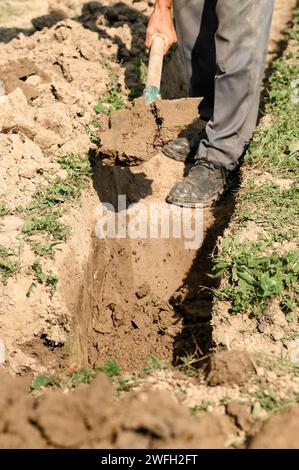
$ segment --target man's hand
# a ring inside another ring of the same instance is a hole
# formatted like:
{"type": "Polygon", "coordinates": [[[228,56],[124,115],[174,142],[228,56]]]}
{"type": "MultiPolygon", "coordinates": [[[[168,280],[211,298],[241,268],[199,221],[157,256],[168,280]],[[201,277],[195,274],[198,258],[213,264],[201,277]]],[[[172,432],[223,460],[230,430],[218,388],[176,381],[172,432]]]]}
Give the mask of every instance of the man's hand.
{"type": "Polygon", "coordinates": [[[150,18],[147,29],[146,36],[146,46],[148,49],[151,47],[152,37],[158,34],[164,37],[165,41],[164,54],[166,54],[171,46],[177,42],[177,38],[176,33],[174,26],[172,14],[172,6],[173,0],[156,0],[154,10],[150,18]]]}

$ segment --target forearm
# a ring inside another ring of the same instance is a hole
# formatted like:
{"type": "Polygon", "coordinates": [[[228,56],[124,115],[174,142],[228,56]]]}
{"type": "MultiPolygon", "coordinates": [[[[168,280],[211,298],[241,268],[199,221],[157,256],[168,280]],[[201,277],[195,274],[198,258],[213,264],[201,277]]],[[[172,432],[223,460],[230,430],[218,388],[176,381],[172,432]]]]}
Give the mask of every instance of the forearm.
{"type": "Polygon", "coordinates": [[[173,4],[173,0],[156,0],[154,9],[158,9],[163,10],[168,9],[170,10],[172,8],[173,4]]]}

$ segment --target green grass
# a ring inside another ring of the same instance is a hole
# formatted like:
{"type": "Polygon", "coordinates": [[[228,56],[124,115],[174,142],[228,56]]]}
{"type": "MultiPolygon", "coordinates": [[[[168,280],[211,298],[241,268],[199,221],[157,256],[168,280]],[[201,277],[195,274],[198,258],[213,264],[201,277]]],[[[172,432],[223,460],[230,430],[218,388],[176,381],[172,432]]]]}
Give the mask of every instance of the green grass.
{"type": "Polygon", "coordinates": [[[34,289],[38,285],[35,283],[46,285],[44,286],[50,287],[51,296],[51,298],[56,290],[58,282],[58,277],[51,270],[46,273],[43,270],[40,260],[35,260],[33,264],[32,265],[32,270],[35,280],[30,285],[26,294],[27,297],[31,297],[30,296],[34,289]]]}
{"type": "Polygon", "coordinates": [[[111,64],[111,60],[113,63],[113,59],[110,59],[109,62],[104,60],[103,65],[106,69],[108,73],[109,79],[109,89],[106,95],[100,97],[94,108],[95,112],[98,114],[110,115],[113,111],[121,109],[125,107],[125,104],[123,100],[123,95],[120,83],[119,83],[116,75],[111,64]]]}
{"type": "Polygon", "coordinates": [[[179,369],[185,374],[189,377],[193,377],[199,374],[198,370],[195,366],[195,364],[199,362],[198,361],[195,355],[190,353],[184,356],[179,357],[179,369]]]}
{"type": "Polygon", "coordinates": [[[85,129],[88,136],[91,142],[97,146],[99,146],[101,142],[101,140],[98,134],[98,132],[100,128],[100,122],[96,119],[95,119],[90,122],[91,123],[86,124],[85,129]]]}
{"type": "Polygon", "coordinates": [[[52,376],[38,375],[34,377],[31,385],[31,389],[34,391],[39,391],[43,388],[56,385],[59,384],[59,380],[56,376],[52,376]]]}
{"type": "Polygon", "coordinates": [[[51,270],[47,273],[46,280],[46,285],[51,287],[51,289],[52,293],[56,291],[57,286],[58,282],[58,278],[56,274],[51,271],[53,270],[51,270]]]}
{"type": "Polygon", "coordinates": [[[269,413],[276,413],[290,406],[295,401],[282,399],[276,396],[272,389],[266,388],[267,389],[262,389],[255,392],[252,395],[253,398],[256,399],[255,403],[253,407],[253,415],[258,415],[260,410],[263,409],[269,413]]]}
{"type": "Polygon", "coordinates": [[[200,404],[202,405],[196,405],[191,408],[190,409],[191,415],[194,416],[201,412],[208,412],[213,407],[213,403],[211,401],[205,400],[200,404]]]}
{"type": "MultiPolygon", "coordinates": [[[[58,239],[51,242],[47,243],[38,242],[33,240],[31,241],[31,245],[34,252],[37,256],[42,256],[40,257],[46,256],[52,254],[55,246],[60,244],[62,239],[58,239]]],[[[66,239],[69,235],[69,231],[67,228],[66,237],[65,237],[66,239]]]]}
{"type": "Polygon", "coordinates": [[[10,212],[7,206],[4,202],[0,202],[0,217],[7,215],[10,212]]]}
{"type": "Polygon", "coordinates": [[[40,188],[34,194],[31,202],[27,205],[26,209],[28,212],[33,211],[42,213],[47,209],[54,207],[58,207],[64,203],[70,200],[78,199],[80,195],[80,190],[84,189],[91,174],[91,169],[90,164],[87,158],[82,158],[74,154],[70,154],[66,156],[56,158],[57,163],[67,172],[67,177],[64,179],[59,177],[52,180],[48,180],[48,185],[40,188]]]}
{"type": "Polygon", "coordinates": [[[56,387],[73,389],[78,387],[82,384],[86,384],[91,382],[91,381],[98,373],[102,372],[106,374],[112,381],[119,379],[120,374],[121,370],[115,361],[111,359],[106,362],[102,368],[89,369],[82,367],[72,373],[68,375],[63,377],[58,375],[49,376],[43,375],[38,375],[34,377],[32,382],[31,387],[33,391],[40,391],[42,388],[56,386],[56,387]]]}
{"type": "Polygon", "coordinates": [[[98,100],[96,104],[94,109],[97,114],[100,114],[111,115],[113,111],[115,111],[124,108],[124,104],[121,91],[118,87],[117,87],[110,89],[107,95],[98,100]]]}
{"type": "Polygon", "coordinates": [[[46,278],[46,276],[44,272],[43,271],[41,264],[39,260],[37,260],[33,263],[32,267],[36,280],[41,284],[43,284],[45,282],[46,278]]]}
{"type": "Polygon", "coordinates": [[[132,62],[132,71],[136,77],[136,79],[137,85],[133,88],[131,90],[129,94],[129,100],[132,100],[142,96],[143,90],[146,83],[147,73],[147,66],[145,62],[140,58],[135,58],[132,62]]]}
{"type": "Polygon", "coordinates": [[[78,189],[82,189],[86,188],[87,183],[89,179],[92,174],[92,170],[88,156],[84,157],[80,157],[79,155],[73,154],[69,154],[58,158],[55,160],[60,164],[62,168],[66,170],[68,175],[67,180],[68,184],[72,184],[78,189]]]}
{"type": "Polygon", "coordinates": [[[136,377],[132,374],[127,374],[120,376],[118,379],[117,392],[119,393],[123,392],[127,392],[131,390],[137,386],[138,385],[136,377]]]}
{"type": "Polygon", "coordinates": [[[23,216],[27,219],[23,226],[22,231],[26,239],[31,245],[35,253],[39,256],[44,256],[52,253],[56,245],[67,240],[70,234],[70,229],[60,219],[67,203],[79,200],[82,190],[86,188],[89,182],[92,173],[90,162],[87,156],[83,158],[77,155],[71,154],[65,156],[56,158],[56,160],[67,173],[66,178],[57,177],[47,180],[48,184],[40,187],[34,194],[30,203],[24,208],[19,209],[23,216]]]}
{"type": "Polygon", "coordinates": [[[77,388],[79,385],[89,383],[96,376],[97,372],[96,370],[91,370],[84,368],[80,368],[79,370],[73,373],[69,376],[69,381],[68,385],[72,388],[77,388]]]}
{"type": "Polygon", "coordinates": [[[216,292],[216,296],[230,301],[232,314],[245,312],[260,319],[270,302],[275,299],[279,301],[282,311],[288,314],[297,311],[299,303],[299,253],[294,242],[299,238],[299,135],[298,131],[299,113],[299,104],[294,101],[294,84],[299,76],[299,10],[296,11],[293,30],[288,35],[294,41],[293,45],[284,56],[275,62],[270,82],[270,89],[267,99],[265,114],[271,117],[267,124],[261,123],[256,130],[253,140],[244,160],[243,177],[236,210],[232,219],[230,235],[225,237],[218,253],[214,258],[213,276],[225,279],[221,286],[216,292]],[[245,231],[249,222],[253,223],[260,235],[256,241],[239,241],[238,234],[241,227],[245,231]],[[277,242],[281,244],[282,249],[277,252],[277,242]],[[286,243],[290,243],[290,249],[286,243]]]}
{"type": "MultiPolygon", "coordinates": [[[[41,236],[45,236],[46,240],[50,240],[47,244],[47,246],[51,245],[52,249],[58,242],[66,241],[70,233],[70,229],[66,225],[59,221],[62,214],[61,210],[54,210],[54,211],[43,216],[37,213],[35,217],[30,210],[31,219],[25,223],[22,229],[23,234],[25,235],[28,240],[30,236],[37,234],[41,236]]],[[[33,244],[32,245],[34,250],[37,254],[40,253],[47,251],[41,247],[41,244],[37,244],[37,242],[33,240],[33,244]]]]}
{"type": "Polygon", "coordinates": [[[259,358],[254,361],[255,365],[277,373],[278,371],[283,374],[287,374],[294,377],[299,377],[299,363],[293,363],[289,358],[283,357],[278,358],[274,357],[265,357],[262,359],[259,358]]]}
{"type": "Polygon", "coordinates": [[[119,375],[121,371],[120,367],[118,365],[115,360],[111,359],[112,360],[108,360],[102,368],[97,368],[96,370],[99,372],[103,372],[107,374],[110,378],[113,378],[119,375]]]}
{"type": "MultiPolygon", "coordinates": [[[[91,165],[88,156],[83,158],[77,155],[71,154],[61,157],[56,157],[56,161],[66,172],[66,178],[55,177],[46,179],[46,184],[38,188],[35,192],[29,204],[24,207],[18,207],[11,212],[3,202],[0,203],[0,217],[10,213],[15,213],[23,217],[25,221],[22,227],[22,233],[25,239],[31,246],[35,254],[40,257],[53,254],[55,247],[59,244],[66,241],[70,235],[70,228],[60,220],[68,203],[79,200],[81,195],[82,190],[88,186],[92,174],[91,165]]],[[[2,282],[6,284],[9,277],[13,276],[20,268],[20,263],[11,249],[0,245],[0,274],[2,282]]],[[[50,271],[45,274],[42,270],[40,261],[33,262],[32,269],[35,280],[29,287],[27,294],[28,298],[37,284],[43,284],[51,288],[51,296],[57,287],[58,280],[57,276],[50,271]]]]}
{"type": "Polygon", "coordinates": [[[1,280],[4,285],[7,285],[7,280],[11,277],[19,270],[20,266],[20,262],[13,251],[9,248],[5,246],[0,244],[0,270],[1,280]]]}
{"type": "Polygon", "coordinates": [[[292,101],[292,83],[299,78],[299,16],[297,11],[294,18],[294,27],[288,36],[296,43],[296,47],[290,49],[290,52],[285,55],[273,64],[273,73],[270,79],[270,89],[266,107],[266,113],[272,117],[273,121],[270,125],[265,127],[260,126],[255,134],[253,142],[247,155],[245,160],[248,165],[257,165],[277,176],[294,177],[298,180],[299,164],[298,156],[299,152],[298,142],[299,142],[298,128],[299,112],[299,105],[292,101]]]}
{"type": "Polygon", "coordinates": [[[255,243],[247,242],[240,244],[237,238],[232,237],[224,240],[224,247],[221,255],[219,255],[213,269],[215,277],[220,277],[225,274],[228,283],[221,291],[221,297],[231,301],[230,313],[234,313],[245,311],[254,314],[255,317],[260,318],[273,298],[279,298],[281,307],[285,310],[287,305],[289,310],[292,310],[299,305],[299,286],[298,282],[299,272],[299,250],[295,252],[288,252],[282,256],[274,252],[267,254],[262,253],[270,246],[270,242],[265,242],[255,243]]]}
{"type": "Polygon", "coordinates": [[[148,374],[149,374],[157,370],[164,370],[168,368],[169,368],[169,364],[158,357],[154,355],[149,355],[147,363],[142,369],[142,372],[148,374]]]}
{"type": "Polygon", "coordinates": [[[281,189],[278,185],[271,183],[265,183],[260,187],[256,187],[252,179],[248,179],[246,187],[246,191],[241,196],[242,206],[242,210],[238,217],[238,222],[244,226],[249,220],[254,222],[265,229],[270,231],[270,235],[274,241],[293,239],[297,233],[292,230],[296,230],[299,225],[299,213],[298,208],[299,200],[298,196],[299,192],[299,182],[294,182],[288,189],[281,189]],[[267,207],[264,206],[267,201],[267,207]]]}
{"type": "MultiPolygon", "coordinates": [[[[25,219],[22,229],[22,233],[26,241],[30,244],[32,249],[37,256],[41,257],[53,254],[55,247],[61,243],[66,241],[70,235],[70,228],[61,221],[61,217],[70,202],[78,202],[80,198],[82,190],[88,186],[92,174],[91,165],[88,156],[83,158],[77,155],[71,154],[61,157],[56,157],[56,161],[66,173],[66,178],[55,177],[46,179],[46,184],[38,188],[35,192],[29,204],[24,207],[19,207],[10,212],[3,202],[0,205],[0,217],[9,213],[15,213],[21,216],[25,219]]],[[[0,245],[0,274],[2,282],[6,285],[8,279],[16,273],[20,268],[20,263],[11,249],[0,245]]],[[[32,264],[32,270],[35,279],[28,288],[27,297],[30,296],[37,284],[42,284],[50,288],[51,296],[55,292],[58,281],[57,275],[50,271],[44,274],[40,261],[38,260],[32,264]]]]}

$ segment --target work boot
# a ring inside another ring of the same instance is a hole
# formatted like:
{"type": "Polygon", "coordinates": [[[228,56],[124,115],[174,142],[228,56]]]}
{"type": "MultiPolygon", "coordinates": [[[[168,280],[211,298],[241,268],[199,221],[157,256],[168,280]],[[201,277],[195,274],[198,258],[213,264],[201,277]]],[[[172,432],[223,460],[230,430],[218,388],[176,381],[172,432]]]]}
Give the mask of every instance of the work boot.
{"type": "Polygon", "coordinates": [[[173,159],[177,161],[188,163],[194,163],[197,150],[200,142],[205,136],[204,130],[194,137],[179,137],[173,140],[163,147],[162,152],[168,157],[173,159]]]}
{"type": "Polygon", "coordinates": [[[167,202],[183,207],[189,207],[193,208],[207,206],[218,199],[220,196],[232,183],[231,172],[223,167],[216,167],[210,162],[204,159],[199,159],[191,169],[187,176],[181,181],[175,184],[169,193],[166,199],[167,202]]]}

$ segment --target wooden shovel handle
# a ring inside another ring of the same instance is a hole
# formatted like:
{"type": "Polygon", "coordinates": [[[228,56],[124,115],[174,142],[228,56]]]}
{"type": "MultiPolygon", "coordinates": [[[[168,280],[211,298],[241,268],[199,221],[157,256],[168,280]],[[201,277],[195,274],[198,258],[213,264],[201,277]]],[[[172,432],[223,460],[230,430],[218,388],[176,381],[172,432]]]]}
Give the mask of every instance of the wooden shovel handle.
{"type": "Polygon", "coordinates": [[[165,41],[163,36],[159,35],[155,35],[152,40],[149,59],[147,78],[146,84],[146,88],[153,87],[160,89],[161,78],[162,74],[163,61],[165,41]]]}

